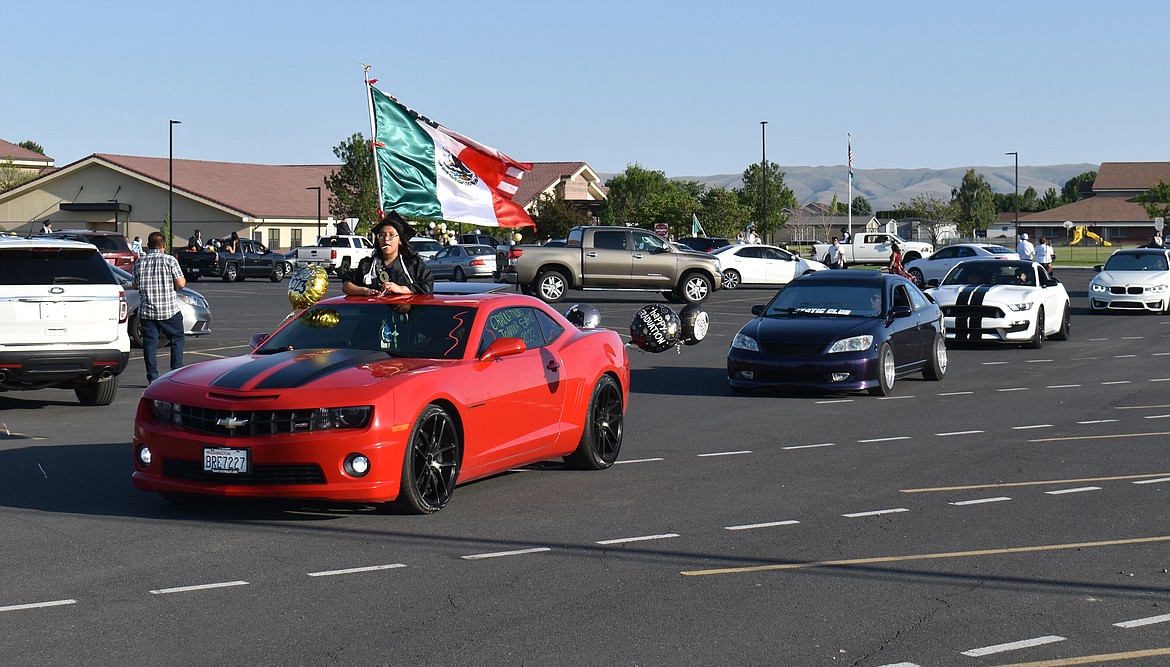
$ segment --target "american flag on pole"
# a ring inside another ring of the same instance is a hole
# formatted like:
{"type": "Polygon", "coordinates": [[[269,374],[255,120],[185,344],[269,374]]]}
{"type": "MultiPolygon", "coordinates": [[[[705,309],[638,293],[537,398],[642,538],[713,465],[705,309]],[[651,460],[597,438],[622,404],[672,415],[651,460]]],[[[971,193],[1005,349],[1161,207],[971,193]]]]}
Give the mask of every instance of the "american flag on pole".
{"type": "Polygon", "coordinates": [[[852,182],[854,174],[853,167],[853,153],[851,147],[851,134],[848,134],[848,159],[849,177],[852,182]]]}

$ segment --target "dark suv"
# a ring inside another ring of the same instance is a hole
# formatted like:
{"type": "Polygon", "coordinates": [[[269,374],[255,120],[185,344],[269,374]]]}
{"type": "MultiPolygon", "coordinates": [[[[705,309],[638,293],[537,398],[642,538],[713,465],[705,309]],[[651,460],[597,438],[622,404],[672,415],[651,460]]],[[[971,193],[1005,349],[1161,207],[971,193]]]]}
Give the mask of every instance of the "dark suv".
{"type": "Polygon", "coordinates": [[[709,253],[718,248],[731,245],[730,241],[726,238],[714,237],[687,237],[678,239],[677,242],[697,251],[709,253]]]}
{"type": "Polygon", "coordinates": [[[130,272],[138,257],[130,248],[124,236],[118,232],[87,230],[59,230],[45,236],[83,242],[95,245],[107,262],[114,266],[130,272]]]}

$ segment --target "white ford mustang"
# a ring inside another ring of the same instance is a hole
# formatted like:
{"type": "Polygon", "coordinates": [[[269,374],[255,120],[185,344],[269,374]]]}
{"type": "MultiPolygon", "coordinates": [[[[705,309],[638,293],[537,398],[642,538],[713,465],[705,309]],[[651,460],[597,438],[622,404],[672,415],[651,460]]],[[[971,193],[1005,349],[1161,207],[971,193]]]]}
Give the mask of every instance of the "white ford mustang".
{"type": "Polygon", "coordinates": [[[1070,306],[1068,294],[1061,282],[1051,276],[1037,263],[1020,260],[969,260],[956,265],[937,287],[927,289],[943,311],[947,339],[955,340],[1021,343],[1039,349],[1047,337],[1057,340],[1068,340],[1070,327],[1070,306]]]}

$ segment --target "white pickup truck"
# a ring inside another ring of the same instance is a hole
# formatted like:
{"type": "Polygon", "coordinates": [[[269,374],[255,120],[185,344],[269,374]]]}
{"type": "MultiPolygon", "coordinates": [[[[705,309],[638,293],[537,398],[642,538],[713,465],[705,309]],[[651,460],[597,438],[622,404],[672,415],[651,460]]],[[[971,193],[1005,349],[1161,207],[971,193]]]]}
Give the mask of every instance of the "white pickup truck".
{"type": "MultiPolygon", "coordinates": [[[[893,234],[873,232],[865,232],[854,235],[851,243],[841,243],[840,246],[845,257],[846,264],[887,264],[892,254],[891,246],[894,241],[898,244],[903,254],[903,263],[907,263],[916,259],[928,257],[933,254],[933,246],[928,243],[907,241],[893,234]]],[[[831,243],[818,243],[813,245],[813,256],[829,265],[828,250],[831,243]]]]}
{"type": "Polygon", "coordinates": [[[317,246],[302,247],[297,250],[296,264],[298,268],[314,265],[320,265],[328,272],[340,273],[348,270],[363,258],[370,255],[373,249],[373,245],[366,237],[355,235],[338,235],[319,238],[317,246]]]}

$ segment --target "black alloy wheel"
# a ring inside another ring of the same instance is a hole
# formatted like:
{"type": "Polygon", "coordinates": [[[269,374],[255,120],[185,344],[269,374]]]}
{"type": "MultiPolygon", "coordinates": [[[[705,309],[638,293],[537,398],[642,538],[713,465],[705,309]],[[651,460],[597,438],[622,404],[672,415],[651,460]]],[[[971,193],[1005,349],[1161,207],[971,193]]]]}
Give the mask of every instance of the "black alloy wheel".
{"type": "Polygon", "coordinates": [[[411,514],[429,514],[441,510],[451,499],[458,476],[461,439],[457,426],[449,414],[440,406],[431,404],[424,409],[415,423],[404,458],[401,483],[395,505],[398,510],[411,514]]]}
{"type": "Polygon", "coordinates": [[[613,376],[607,374],[600,378],[594,388],[587,411],[585,426],[581,439],[576,450],[564,458],[566,464],[576,469],[587,470],[599,470],[611,467],[619,455],[624,429],[624,409],[620,386],[613,376]]]}

